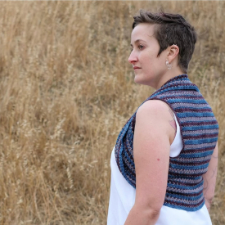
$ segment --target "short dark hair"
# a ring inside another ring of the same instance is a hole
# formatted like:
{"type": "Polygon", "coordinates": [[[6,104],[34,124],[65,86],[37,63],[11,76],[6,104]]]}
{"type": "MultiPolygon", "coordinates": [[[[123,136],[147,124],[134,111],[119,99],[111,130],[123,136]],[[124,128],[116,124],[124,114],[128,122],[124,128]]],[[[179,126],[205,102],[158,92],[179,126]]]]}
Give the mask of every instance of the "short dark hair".
{"type": "Polygon", "coordinates": [[[195,44],[197,40],[197,35],[193,26],[190,25],[181,15],[177,14],[166,13],[162,11],[158,13],[153,13],[140,9],[140,15],[133,16],[134,20],[132,27],[134,29],[138,24],[143,23],[158,24],[155,28],[155,32],[154,36],[155,36],[160,46],[160,50],[159,51],[158,56],[169,46],[176,44],[179,48],[178,65],[184,73],[187,73],[188,65],[190,61],[195,48],[195,44]]]}

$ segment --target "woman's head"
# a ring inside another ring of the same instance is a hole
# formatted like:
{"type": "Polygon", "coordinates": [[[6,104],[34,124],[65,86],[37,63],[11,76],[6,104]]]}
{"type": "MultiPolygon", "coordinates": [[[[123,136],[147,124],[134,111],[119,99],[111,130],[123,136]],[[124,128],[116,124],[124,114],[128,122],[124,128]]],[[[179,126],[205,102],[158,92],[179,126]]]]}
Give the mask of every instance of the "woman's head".
{"type": "Polygon", "coordinates": [[[134,21],[132,27],[133,29],[140,24],[149,24],[154,25],[154,36],[158,42],[160,48],[159,49],[158,56],[165,50],[170,46],[177,45],[179,49],[178,60],[178,65],[183,72],[187,74],[188,65],[191,59],[192,55],[194,51],[196,40],[197,42],[197,37],[196,33],[194,29],[181,15],[177,14],[163,13],[165,12],[153,13],[146,11],[140,10],[140,15],[134,16],[134,21]]]}

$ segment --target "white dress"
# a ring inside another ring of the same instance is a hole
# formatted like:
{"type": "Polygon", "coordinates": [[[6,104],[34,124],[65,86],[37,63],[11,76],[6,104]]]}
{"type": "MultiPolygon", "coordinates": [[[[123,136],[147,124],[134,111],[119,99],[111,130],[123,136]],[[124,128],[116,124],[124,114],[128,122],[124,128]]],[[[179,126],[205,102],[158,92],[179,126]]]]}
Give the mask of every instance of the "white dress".
{"type": "MultiPolygon", "coordinates": [[[[111,178],[110,195],[108,213],[107,221],[107,225],[124,225],[124,224],[129,213],[135,202],[136,189],[131,186],[126,180],[120,172],[115,159],[114,148],[111,155],[110,167],[111,165],[111,178]]],[[[159,217],[155,225],[212,225],[212,223],[207,209],[205,204],[201,209],[191,212],[179,209],[176,209],[163,205],[160,211],[159,217]]],[[[170,148],[170,157],[178,156],[183,146],[180,131],[180,127],[174,114],[177,127],[177,132],[173,142],[170,148]]]]}

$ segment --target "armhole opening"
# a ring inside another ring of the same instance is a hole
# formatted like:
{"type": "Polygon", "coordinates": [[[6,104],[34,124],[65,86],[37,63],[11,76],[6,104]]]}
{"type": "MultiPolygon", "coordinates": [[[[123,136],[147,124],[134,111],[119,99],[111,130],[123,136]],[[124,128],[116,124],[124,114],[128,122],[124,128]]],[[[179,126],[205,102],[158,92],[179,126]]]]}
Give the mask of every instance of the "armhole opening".
{"type": "MultiPolygon", "coordinates": [[[[179,119],[176,115],[176,114],[173,109],[170,105],[169,103],[162,99],[157,98],[154,98],[150,99],[146,99],[141,105],[146,101],[151,100],[159,100],[164,102],[169,106],[173,113],[176,118],[177,123],[179,126],[180,133],[182,145],[182,148],[177,156],[171,157],[170,155],[170,158],[175,158],[179,157],[179,156],[182,152],[184,149],[184,140],[183,135],[181,129],[181,127],[179,119]]],[[[176,134],[177,136],[177,133],[176,134]]]]}

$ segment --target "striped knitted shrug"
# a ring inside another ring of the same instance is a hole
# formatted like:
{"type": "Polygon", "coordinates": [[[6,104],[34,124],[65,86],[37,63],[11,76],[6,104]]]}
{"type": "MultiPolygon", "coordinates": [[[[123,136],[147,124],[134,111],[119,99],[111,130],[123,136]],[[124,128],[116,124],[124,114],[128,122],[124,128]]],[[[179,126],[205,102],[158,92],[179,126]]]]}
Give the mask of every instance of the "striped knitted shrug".
{"type": "MultiPolygon", "coordinates": [[[[183,148],[177,157],[170,157],[169,162],[169,169],[168,180],[164,205],[174,208],[181,209],[188,211],[195,211],[199,209],[204,205],[203,186],[203,179],[202,175],[207,172],[210,159],[218,139],[218,124],[211,108],[201,94],[197,86],[192,83],[186,74],[183,74],[169,80],[159,89],[143,102],[154,99],[164,101],[171,107],[177,118],[180,127],[183,144],[183,148]]],[[[133,156],[133,140],[136,115],[137,110],[127,122],[121,131],[117,139],[115,147],[115,155],[117,164],[120,171],[129,184],[136,188],[136,181],[135,166],[133,156]]]]}

